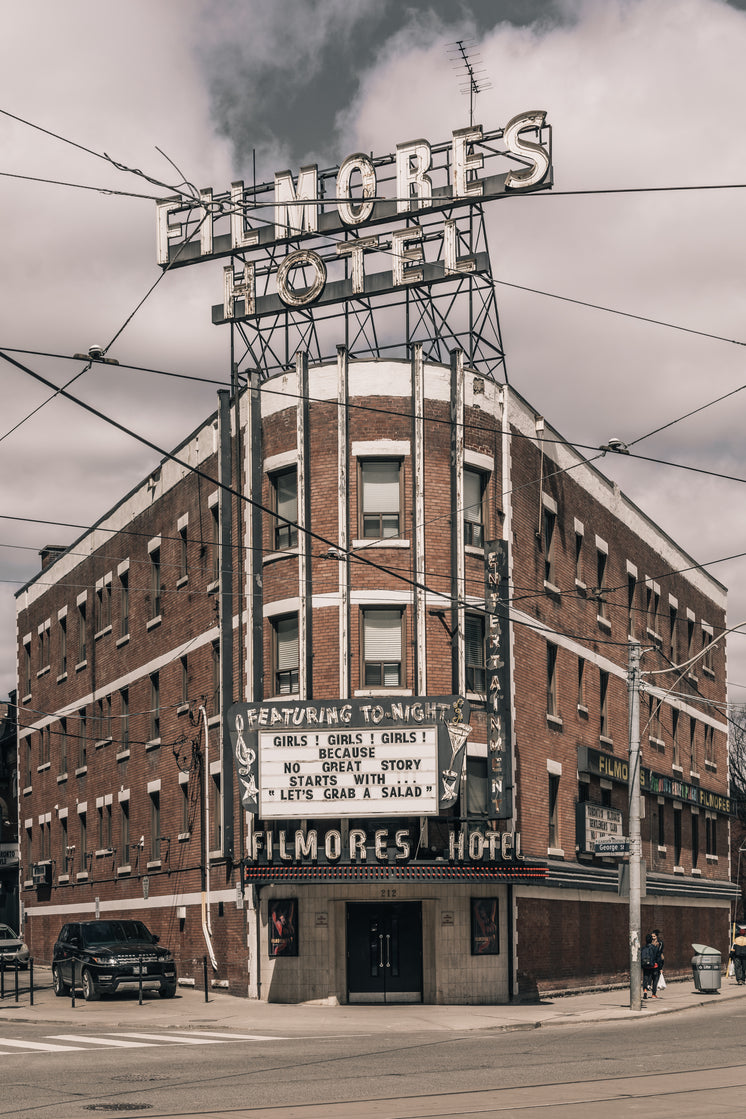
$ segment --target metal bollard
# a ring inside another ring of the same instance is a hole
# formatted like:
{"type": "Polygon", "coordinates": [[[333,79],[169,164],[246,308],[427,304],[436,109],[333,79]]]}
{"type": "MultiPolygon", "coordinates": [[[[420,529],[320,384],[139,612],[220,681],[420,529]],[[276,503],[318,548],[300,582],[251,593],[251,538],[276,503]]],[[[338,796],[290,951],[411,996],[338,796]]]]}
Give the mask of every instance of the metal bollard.
{"type": "Polygon", "coordinates": [[[75,1009],[75,966],[73,961],[71,969],[71,984],[70,988],[71,992],[71,1007],[75,1009]]]}
{"type": "Polygon", "coordinates": [[[17,958],[15,964],[15,1002],[18,1003],[19,1001],[19,966],[17,958]]]}
{"type": "Polygon", "coordinates": [[[204,986],[204,995],[206,1004],[208,1001],[208,977],[207,956],[203,956],[203,964],[204,986]]]}
{"type": "Polygon", "coordinates": [[[30,1005],[34,1006],[34,984],[33,957],[29,957],[29,983],[30,1005]]]}
{"type": "Polygon", "coordinates": [[[142,1005],[143,999],[143,959],[141,954],[139,960],[139,994],[138,1001],[139,1005],[142,1005]]]}

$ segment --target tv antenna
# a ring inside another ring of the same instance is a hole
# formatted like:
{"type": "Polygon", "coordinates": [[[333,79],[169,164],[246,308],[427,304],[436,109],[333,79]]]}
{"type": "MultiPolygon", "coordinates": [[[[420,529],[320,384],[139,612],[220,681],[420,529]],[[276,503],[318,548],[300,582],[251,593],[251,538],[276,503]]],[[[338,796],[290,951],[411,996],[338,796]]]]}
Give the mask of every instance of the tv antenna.
{"type": "Polygon", "coordinates": [[[469,115],[470,127],[474,122],[474,109],[476,96],[481,92],[492,87],[492,83],[485,77],[486,69],[481,63],[481,56],[468,48],[474,40],[458,40],[454,45],[455,49],[451,53],[451,58],[460,74],[462,81],[460,88],[461,92],[469,95],[470,106],[469,115]]]}

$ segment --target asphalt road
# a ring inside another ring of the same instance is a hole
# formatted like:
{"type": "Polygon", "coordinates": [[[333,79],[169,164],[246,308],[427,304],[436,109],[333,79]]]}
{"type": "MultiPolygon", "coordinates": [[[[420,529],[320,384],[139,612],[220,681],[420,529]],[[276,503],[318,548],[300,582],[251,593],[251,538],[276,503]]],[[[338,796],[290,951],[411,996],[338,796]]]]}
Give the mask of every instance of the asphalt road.
{"type": "Polygon", "coordinates": [[[0,1118],[77,1119],[93,1115],[161,1117],[306,1119],[419,1119],[474,1116],[511,1116],[550,1119],[656,1115],[656,1119],[742,1115],[746,1075],[746,1000],[738,999],[659,1018],[535,1030],[422,1033],[381,1032],[364,1035],[272,1037],[231,1030],[109,1027],[105,1031],[56,1023],[3,1023],[0,1032],[0,1118]]]}

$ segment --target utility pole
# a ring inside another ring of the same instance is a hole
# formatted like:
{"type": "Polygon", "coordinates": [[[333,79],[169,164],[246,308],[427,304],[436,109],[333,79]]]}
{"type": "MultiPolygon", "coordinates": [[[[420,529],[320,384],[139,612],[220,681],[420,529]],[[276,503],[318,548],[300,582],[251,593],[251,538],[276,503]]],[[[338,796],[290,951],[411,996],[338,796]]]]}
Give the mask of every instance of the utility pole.
{"type": "Polygon", "coordinates": [[[641,1011],[641,845],[640,822],[640,668],[641,648],[638,642],[630,641],[628,651],[629,751],[628,780],[629,817],[629,914],[630,1010],[641,1011]]]}

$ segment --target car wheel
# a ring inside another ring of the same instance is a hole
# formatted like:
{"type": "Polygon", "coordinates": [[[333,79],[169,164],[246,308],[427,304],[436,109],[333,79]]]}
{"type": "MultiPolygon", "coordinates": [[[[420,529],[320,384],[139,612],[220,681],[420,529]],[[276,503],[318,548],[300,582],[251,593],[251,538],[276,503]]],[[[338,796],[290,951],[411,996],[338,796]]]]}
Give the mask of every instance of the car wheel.
{"type": "Polygon", "coordinates": [[[54,967],[53,966],[52,973],[54,992],[57,997],[63,997],[68,994],[68,988],[62,979],[58,968],[54,967]]]}
{"type": "Polygon", "coordinates": [[[96,1001],[99,997],[99,993],[95,983],[88,969],[84,969],[82,973],[82,984],[83,994],[85,1001],[96,1001]]]}
{"type": "Polygon", "coordinates": [[[176,987],[169,985],[170,986],[161,987],[159,990],[159,994],[161,998],[171,998],[175,997],[176,987]]]}

